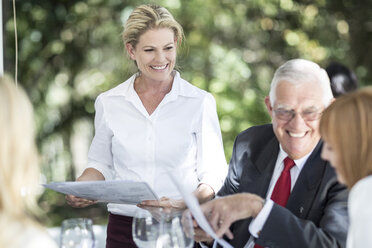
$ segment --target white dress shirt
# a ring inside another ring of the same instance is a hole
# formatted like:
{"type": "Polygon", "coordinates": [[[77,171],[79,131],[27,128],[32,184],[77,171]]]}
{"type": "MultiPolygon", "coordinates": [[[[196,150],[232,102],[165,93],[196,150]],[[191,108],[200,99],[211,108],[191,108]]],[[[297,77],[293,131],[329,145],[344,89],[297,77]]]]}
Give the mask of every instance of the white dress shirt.
{"type": "MultiPolygon", "coordinates": [[[[289,155],[283,150],[280,144],[280,150],[276,162],[272,178],[271,179],[266,197],[266,202],[264,206],[260,212],[251,222],[249,226],[249,232],[251,233],[251,237],[245,246],[245,248],[254,248],[254,238],[258,238],[258,234],[262,229],[272,209],[274,203],[271,199],[271,196],[274,189],[275,185],[281,174],[284,168],[284,159],[289,155]]],[[[301,171],[308,158],[312,152],[312,151],[306,155],[298,160],[294,160],[295,166],[290,170],[291,180],[291,192],[301,171]]]]}
{"type": "Polygon", "coordinates": [[[349,195],[348,204],[348,208],[350,220],[350,223],[347,240],[347,248],[372,247],[372,202],[371,198],[372,184],[372,176],[369,176],[363,179],[362,179],[355,184],[350,191],[349,195]]]}
{"type": "MultiPolygon", "coordinates": [[[[112,89],[99,95],[96,100],[95,133],[88,155],[88,167],[95,168],[103,174],[106,180],[130,180],[147,182],[159,197],[164,196],[180,200],[181,195],[165,173],[176,168],[180,169],[183,177],[178,179],[183,181],[190,191],[194,191],[198,185],[203,183],[209,185],[217,194],[226,176],[228,167],[225,159],[215,100],[211,94],[192,85],[181,78],[178,72],[174,72],[174,79],[171,90],[164,98],[153,113],[149,115],[142,103],[134,88],[135,74],[123,83],[112,89]]],[[[136,209],[134,205],[114,204],[108,204],[108,209],[111,213],[129,216],[133,216],[136,209]]]]}

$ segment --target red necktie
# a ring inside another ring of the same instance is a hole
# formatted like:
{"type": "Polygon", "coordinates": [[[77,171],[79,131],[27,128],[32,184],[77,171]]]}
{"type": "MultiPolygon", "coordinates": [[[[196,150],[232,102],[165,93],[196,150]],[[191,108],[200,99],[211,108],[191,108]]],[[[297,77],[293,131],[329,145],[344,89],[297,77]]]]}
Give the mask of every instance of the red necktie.
{"type": "MultiPolygon", "coordinates": [[[[287,157],[284,160],[284,168],[282,172],[275,185],[274,189],[272,193],[271,198],[274,202],[284,207],[285,207],[289,197],[291,188],[291,180],[290,169],[295,165],[294,161],[291,158],[287,157]]],[[[255,244],[254,248],[262,248],[262,246],[255,244]]]]}
{"type": "Polygon", "coordinates": [[[271,198],[274,202],[284,207],[285,207],[286,204],[288,200],[290,193],[291,186],[291,182],[290,169],[295,165],[294,161],[291,158],[287,157],[284,160],[284,168],[282,172],[275,185],[274,189],[272,193],[271,198]]]}

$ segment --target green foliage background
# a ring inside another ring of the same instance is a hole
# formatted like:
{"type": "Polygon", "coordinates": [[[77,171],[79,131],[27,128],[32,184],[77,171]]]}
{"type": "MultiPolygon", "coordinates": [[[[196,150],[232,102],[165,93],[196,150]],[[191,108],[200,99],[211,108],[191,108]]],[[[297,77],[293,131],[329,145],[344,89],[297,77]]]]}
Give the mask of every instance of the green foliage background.
{"type": "MultiPolygon", "coordinates": [[[[271,122],[263,103],[263,98],[268,92],[271,78],[275,69],[288,59],[300,57],[312,60],[324,67],[332,61],[341,62],[355,71],[362,85],[372,84],[372,0],[317,0],[313,1],[275,0],[162,0],[153,2],[168,8],[183,27],[186,35],[186,42],[179,51],[178,62],[182,77],[199,87],[211,92],[216,97],[227,162],[230,158],[235,135],[253,125],[271,122]]],[[[37,119],[37,140],[42,158],[42,168],[46,181],[56,181],[73,180],[85,166],[87,149],[93,135],[94,100],[99,93],[111,88],[127,79],[135,70],[133,63],[126,56],[121,39],[122,25],[134,7],[149,1],[111,0],[55,0],[51,1],[37,0],[16,0],[19,53],[19,81],[26,89],[34,105],[37,119]]],[[[42,221],[47,225],[60,225],[61,220],[69,217],[84,216],[93,218],[96,223],[105,223],[105,205],[100,205],[81,210],[68,208],[62,195],[45,190],[39,204],[48,214],[42,221]]],[[[14,75],[15,50],[14,41],[14,28],[11,1],[4,1],[5,71],[14,75]]]]}

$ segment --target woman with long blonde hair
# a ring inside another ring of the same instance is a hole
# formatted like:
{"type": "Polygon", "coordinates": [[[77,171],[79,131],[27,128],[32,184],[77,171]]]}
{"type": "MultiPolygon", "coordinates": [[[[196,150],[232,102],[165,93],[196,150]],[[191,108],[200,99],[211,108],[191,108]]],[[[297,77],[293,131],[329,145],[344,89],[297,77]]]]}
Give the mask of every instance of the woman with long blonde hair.
{"type": "Polygon", "coordinates": [[[324,141],[322,153],[323,159],[329,160],[331,164],[335,167],[339,181],[347,186],[350,191],[348,203],[348,208],[350,219],[350,224],[347,242],[347,247],[372,247],[372,202],[371,198],[372,184],[372,87],[367,87],[352,93],[348,94],[339,98],[326,109],[323,114],[320,123],[320,132],[324,141]]]}
{"type": "Polygon", "coordinates": [[[34,136],[34,119],[32,106],[27,96],[24,91],[20,86],[16,87],[13,81],[8,77],[0,77],[0,180],[1,184],[0,189],[0,247],[13,248],[28,248],[45,247],[52,248],[57,246],[39,224],[30,217],[32,212],[37,212],[37,190],[40,173],[38,165],[38,159],[34,136]]]}

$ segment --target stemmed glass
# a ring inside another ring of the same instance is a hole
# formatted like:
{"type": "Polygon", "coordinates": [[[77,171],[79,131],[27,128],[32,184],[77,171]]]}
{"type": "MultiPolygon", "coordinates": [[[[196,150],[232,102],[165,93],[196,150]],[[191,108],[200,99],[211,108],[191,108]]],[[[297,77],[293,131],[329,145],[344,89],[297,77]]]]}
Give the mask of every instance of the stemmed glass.
{"type": "Polygon", "coordinates": [[[143,209],[137,210],[133,219],[133,224],[132,229],[133,239],[137,246],[141,248],[192,248],[194,243],[193,236],[193,229],[191,216],[189,212],[182,214],[182,212],[176,211],[169,211],[159,208],[148,211],[143,209]]]}
{"type": "Polygon", "coordinates": [[[139,209],[135,211],[135,216],[133,217],[132,232],[133,239],[136,245],[140,248],[156,248],[156,243],[159,236],[159,232],[161,228],[162,218],[162,210],[158,209],[150,212],[144,209],[139,209]]]}
{"type": "Polygon", "coordinates": [[[184,212],[182,215],[182,212],[171,212],[164,214],[159,237],[157,241],[157,245],[156,248],[189,248],[193,247],[194,243],[194,238],[193,240],[194,232],[192,222],[191,214],[188,212],[184,212]]]}
{"type": "Polygon", "coordinates": [[[60,248],[95,248],[95,238],[93,230],[92,220],[85,218],[73,218],[71,219],[67,219],[63,221],[61,227],[60,248]]]}

